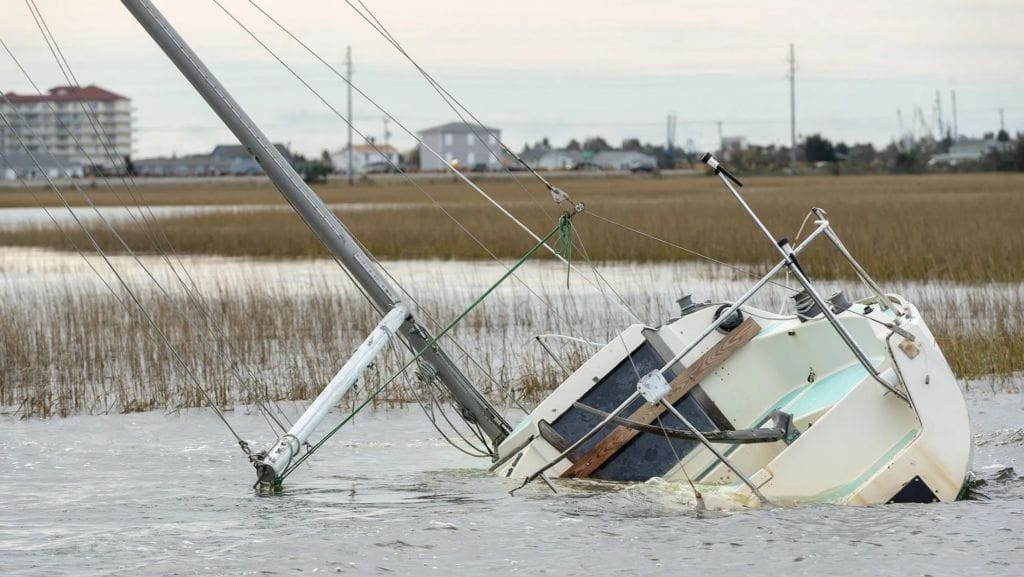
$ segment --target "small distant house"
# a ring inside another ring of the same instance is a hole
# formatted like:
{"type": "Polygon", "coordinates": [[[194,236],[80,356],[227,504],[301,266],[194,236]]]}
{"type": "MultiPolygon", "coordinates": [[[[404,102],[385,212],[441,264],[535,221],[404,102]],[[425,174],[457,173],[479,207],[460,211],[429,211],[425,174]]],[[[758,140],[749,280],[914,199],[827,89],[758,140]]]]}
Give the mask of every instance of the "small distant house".
{"type": "Polygon", "coordinates": [[[503,164],[500,156],[500,129],[460,122],[453,122],[423,130],[419,134],[425,146],[420,146],[420,169],[424,171],[434,171],[443,170],[453,163],[463,168],[474,170],[500,170],[503,164]],[[441,159],[430,152],[427,147],[437,152],[441,159]]]}
{"type": "Polygon", "coordinates": [[[988,154],[993,151],[1006,152],[1012,147],[1012,142],[1001,142],[995,139],[975,139],[963,138],[951,144],[948,153],[934,155],[928,162],[929,166],[947,166],[952,167],[963,163],[980,162],[988,154]]]}
{"type": "MultiPolygon", "coordinates": [[[[399,165],[400,161],[399,151],[389,144],[365,144],[352,146],[353,174],[361,174],[379,172],[389,172],[399,165]]],[[[349,150],[346,146],[341,149],[331,153],[331,159],[335,172],[346,174],[349,172],[349,150]]]]}
{"type": "MultiPolygon", "coordinates": [[[[263,169],[252,155],[241,145],[217,145],[210,154],[194,154],[182,156],[159,157],[133,160],[135,174],[139,176],[156,177],[201,177],[231,175],[263,175],[263,169]]],[[[274,145],[289,163],[293,163],[292,155],[282,143],[274,145]]]]}
{"type": "MultiPolygon", "coordinates": [[[[234,145],[217,145],[209,156],[216,162],[227,162],[229,167],[228,173],[236,175],[263,175],[263,170],[253,155],[241,144],[234,145]]],[[[275,147],[285,158],[291,164],[293,160],[289,151],[283,144],[275,143],[275,147]]]]}
{"type": "Polygon", "coordinates": [[[179,157],[162,157],[134,160],[133,164],[135,175],[147,177],[193,177],[231,175],[232,164],[230,160],[217,160],[207,153],[203,155],[190,155],[179,157]]]}
{"type": "Polygon", "coordinates": [[[583,157],[580,151],[561,149],[555,149],[537,148],[525,152],[520,156],[531,168],[546,170],[572,170],[578,167],[583,161],[583,157]]]}
{"type": "Polygon", "coordinates": [[[7,180],[33,180],[47,178],[81,178],[84,174],[84,168],[82,164],[66,155],[54,155],[43,152],[35,152],[31,155],[26,152],[7,152],[0,156],[0,178],[7,180]]]}
{"type": "Polygon", "coordinates": [[[651,155],[635,151],[628,151],[610,150],[596,153],[591,162],[595,165],[605,170],[633,170],[640,167],[646,167],[653,168],[657,166],[657,159],[651,155]]]}

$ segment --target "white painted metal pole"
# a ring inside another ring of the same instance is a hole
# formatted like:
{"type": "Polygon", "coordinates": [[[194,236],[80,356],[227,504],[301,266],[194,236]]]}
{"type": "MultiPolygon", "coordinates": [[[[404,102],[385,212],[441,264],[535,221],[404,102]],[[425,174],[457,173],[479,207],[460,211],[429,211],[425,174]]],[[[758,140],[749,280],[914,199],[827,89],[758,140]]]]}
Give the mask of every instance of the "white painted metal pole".
{"type": "Polygon", "coordinates": [[[261,463],[257,465],[259,481],[269,484],[284,471],[316,428],[384,348],[392,336],[407,319],[409,312],[404,305],[399,304],[392,309],[353,354],[335,376],[303,414],[268,453],[261,463]]]}

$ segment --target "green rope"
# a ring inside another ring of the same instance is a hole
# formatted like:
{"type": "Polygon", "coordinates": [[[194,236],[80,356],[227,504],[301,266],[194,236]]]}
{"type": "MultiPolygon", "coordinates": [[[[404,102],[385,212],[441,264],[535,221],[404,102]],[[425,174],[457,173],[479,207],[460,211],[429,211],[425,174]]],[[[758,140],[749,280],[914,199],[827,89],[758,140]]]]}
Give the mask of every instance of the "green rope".
{"type": "Polygon", "coordinates": [[[499,286],[553,237],[558,234],[560,243],[567,237],[570,252],[572,233],[571,218],[576,213],[565,213],[561,218],[558,225],[529,250],[496,282],[487,289],[462,312],[446,325],[441,332],[435,336],[410,360],[398,371],[377,388],[347,416],[335,427],[305,453],[293,462],[275,481],[275,485],[280,485],[283,480],[351,420],[385,389],[419,359],[426,351],[430,349],[480,304],[499,286]]]}
{"type": "Polygon", "coordinates": [[[570,214],[566,213],[561,216],[557,229],[558,233],[558,241],[556,247],[560,256],[566,260],[567,267],[566,271],[566,286],[568,289],[570,280],[573,240],[573,227],[570,214]]]}

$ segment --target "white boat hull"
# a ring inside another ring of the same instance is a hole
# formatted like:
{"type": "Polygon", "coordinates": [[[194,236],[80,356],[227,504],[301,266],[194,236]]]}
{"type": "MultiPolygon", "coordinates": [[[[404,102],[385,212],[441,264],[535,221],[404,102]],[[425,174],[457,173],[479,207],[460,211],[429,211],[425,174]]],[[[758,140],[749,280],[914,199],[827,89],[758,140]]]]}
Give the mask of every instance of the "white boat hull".
{"type": "MultiPolygon", "coordinates": [[[[744,444],[714,444],[770,503],[802,502],[868,504],[908,501],[953,501],[961,494],[972,456],[970,425],[962,390],[917,310],[905,302],[899,333],[887,327],[894,315],[865,300],[838,316],[881,376],[909,401],[879,383],[856,359],[824,318],[802,321],[748,308],[744,309],[762,325],[759,332],[701,380],[699,386],[673,405],[702,431],[771,428],[773,411],[788,413],[799,436],[772,442],[744,444]]],[[[602,404],[606,413],[623,401],[632,378],[677,352],[712,321],[713,305],[653,330],[635,324],[603,348],[542,402],[499,447],[499,459],[493,470],[501,475],[522,480],[540,471],[601,418],[581,412],[573,403],[602,404]]],[[[674,440],[649,432],[638,433],[598,467],[581,476],[573,460],[594,459],[595,446],[620,425],[612,424],[546,471],[549,476],[567,475],[619,481],[641,481],[659,477],[668,481],[693,482],[703,491],[732,494],[741,500],[753,490],[699,442],[674,440]]],[[[681,360],[686,367],[694,363],[727,335],[715,331],[681,360]]],[[[679,421],[666,412],[652,424],[679,428],[679,421]]]]}

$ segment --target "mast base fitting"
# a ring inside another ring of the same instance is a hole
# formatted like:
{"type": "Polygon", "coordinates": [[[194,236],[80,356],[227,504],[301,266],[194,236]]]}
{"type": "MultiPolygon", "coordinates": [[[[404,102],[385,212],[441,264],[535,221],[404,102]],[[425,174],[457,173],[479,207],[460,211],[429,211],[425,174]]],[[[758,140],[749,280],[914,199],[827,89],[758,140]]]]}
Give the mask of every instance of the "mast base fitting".
{"type": "Polygon", "coordinates": [[[268,464],[263,461],[268,454],[264,451],[248,457],[256,470],[257,478],[256,486],[274,486],[278,484],[276,471],[268,464]]]}

